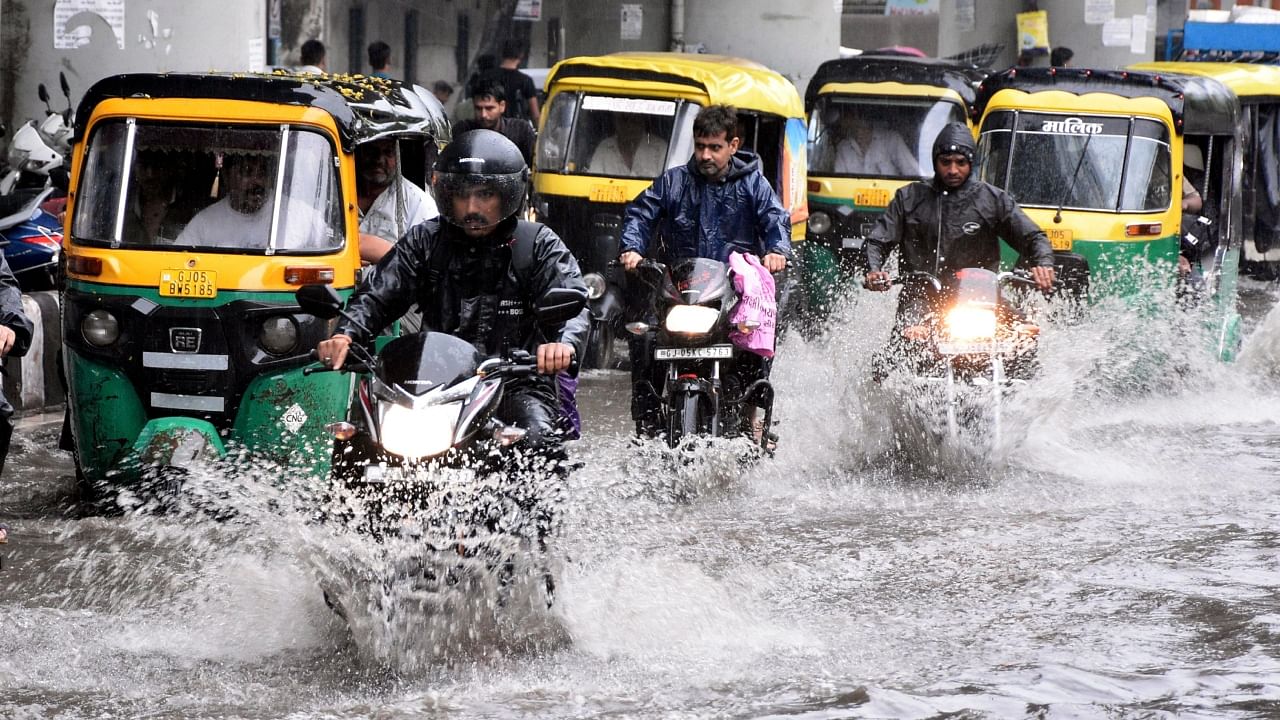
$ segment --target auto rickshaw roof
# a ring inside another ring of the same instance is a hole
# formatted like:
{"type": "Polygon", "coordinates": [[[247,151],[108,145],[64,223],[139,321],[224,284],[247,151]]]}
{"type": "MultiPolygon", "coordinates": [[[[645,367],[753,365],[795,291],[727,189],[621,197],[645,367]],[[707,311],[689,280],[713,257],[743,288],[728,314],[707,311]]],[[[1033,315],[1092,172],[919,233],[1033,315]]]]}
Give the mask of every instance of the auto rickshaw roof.
{"type": "Polygon", "coordinates": [[[1264,99],[1280,99],[1280,66],[1244,63],[1212,62],[1166,62],[1143,63],[1132,65],[1131,69],[1152,72],[1174,73],[1215,78],[1229,88],[1240,98],[1242,103],[1264,99]]]}
{"type": "Polygon", "coordinates": [[[77,109],[73,142],[81,139],[96,106],[104,100],[119,98],[240,100],[318,108],[333,116],[344,150],[350,151],[358,144],[386,137],[427,134],[440,143],[450,140],[449,122],[439,101],[422,87],[393,80],[356,75],[307,74],[277,71],[273,73],[139,73],[111,76],[98,81],[86,92],[77,109]]]}
{"type": "Polygon", "coordinates": [[[653,82],[687,86],[705,93],[711,103],[732,105],[739,108],[772,113],[787,117],[804,118],[804,111],[797,88],[779,73],[752,61],[735,57],[705,54],[624,52],[600,56],[584,56],[568,58],[556,64],[548,76],[545,89],[549,91],[555,83],[577,78],[608,78],[622,81],[653,82]]]}
{"type": "MultiPolygon", "coordinates": [[[[988,103],[1000,92],[1009,89],[1030,93],[1057,91],[1082,96],[1093,93],[1108,94],[1131,99],[1147,97],[1156,98],[1168,106],[1177,132],[1197,134],[1220,134],[1234,132],[1239,116],[1239,100],[1227,86],[1213,78],[1130,70],[1105,70],[1065,67],[1051,68],[1014,68],[988,76],[979,87],[974,108],[974,121],[981,119],[988,103]]],[[[1065,106],[1063,111],[1079,111],[1065,106]]]]}
{"type": "Polygon", "coordinates": [[[811,110],[823,86],[832,83],[863,82],[868,83],[896,82],[909,85],[922,85],[954,90],[970,109],[974,103],[976,86],[989,73],[974,65],[935,58],[880,55],[861,55],[856,57],[834,59],[823,62],[817,69],[807,85],[804,98],[805,108],[811,110]]]}

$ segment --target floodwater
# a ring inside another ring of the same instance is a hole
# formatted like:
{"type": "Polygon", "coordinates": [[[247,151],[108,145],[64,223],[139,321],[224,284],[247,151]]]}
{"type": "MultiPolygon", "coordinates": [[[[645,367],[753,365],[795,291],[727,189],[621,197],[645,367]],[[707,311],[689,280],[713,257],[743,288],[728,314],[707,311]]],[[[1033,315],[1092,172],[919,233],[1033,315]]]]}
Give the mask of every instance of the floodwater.
{"type": "Polygon", "coordinates": [[[278,479],[260,471],[212,481],[236,486],[237,518],[220,523],[197,515],[80,518],[70,511],[71,460],[55,449],[57,424],[23,428],[0,492],[0,520],[12,527],[0,576],[0,717],[299,718],[934,718],[1243,718],[1280,717],[1280,311],[1272,313],[1273,287],[1247,285],[1244,307],[1250,333],[1239,363],[1209,362],[1192,327],[1102,307],[1082,323],[1048,323],[1042,336],[1043,374],[1009,401],[1001,445],[943,450],[904,421],[893,393],[867,384],[867,357],[880,343],[891,313],[891,298],[870,298],[840,316],[831,334],[813,342],[788,337],[776,366],[781,441],[776,458],[743,467],[732,444],[681,457],[628,439],[626,377],[622,372],[592,372],[581,390],[590,437],[574,449],[584,467],[574,475],[561,543],[559,590],[543,641],[515,647],[477,635],[477,646],[441,656],[422,645],[412,623],[386,624],[402,634],[379,661],[370,661],[323,600],[324,558],[356,564],[374,556],[356,538],[312,524],[306,508],[283,501],[278,479]]]}

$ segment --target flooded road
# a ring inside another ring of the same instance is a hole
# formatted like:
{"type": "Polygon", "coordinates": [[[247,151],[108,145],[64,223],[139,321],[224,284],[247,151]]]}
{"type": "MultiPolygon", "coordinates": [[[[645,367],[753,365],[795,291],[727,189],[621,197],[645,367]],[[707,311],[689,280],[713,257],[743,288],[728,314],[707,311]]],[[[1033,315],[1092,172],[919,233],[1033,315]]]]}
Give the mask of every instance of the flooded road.
{"type": "Polygon", "coordinates": [[[1280,325],[1270,286],[1249,286],[1245,308],[1251,334],[1239,363],[1217,365],[1182,331],[1118,313],[1076,325],[1047,328],[1042,337],[1043,375],[1011,401],[1006,440],[998,447],[946,453],[901,428],[892,396],[866,384],[867,356],[882,340],[892,302],[866,302],[820,341],[787,340],[775,369],[782,440],[776,458],[743,468],[731,444],[684,459],[628,439],[627,377],[618,371],[589,373],[580,395],[592,435],[574,450],[585,466],[575,475],[561,548],[564,562],[555,614],[570,641],[530,652],[475,652],[398,671],[363,663],[320,593],[314,556],[360,554],[309,522],[307,509],[261,500],[277,496],[278,479],[249,472],[232,480],[243,499],[235,522],[218,523],[195,517],[78,518],[70,513],[71,460],[55,449],[57,424],[24,429],[0,491],[0,520],[13,528],[0,573],[0,717],[587,718],[1114,717],[1274,717],[1280,714],[1280,325]]]}

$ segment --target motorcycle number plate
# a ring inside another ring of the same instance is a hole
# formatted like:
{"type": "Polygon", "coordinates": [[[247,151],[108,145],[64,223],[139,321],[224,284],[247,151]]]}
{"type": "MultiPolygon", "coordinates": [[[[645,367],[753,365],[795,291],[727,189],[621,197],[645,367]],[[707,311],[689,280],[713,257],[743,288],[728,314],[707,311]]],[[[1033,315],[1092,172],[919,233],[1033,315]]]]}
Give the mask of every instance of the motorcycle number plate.
{"type": "Polygon", "coordinates": [[[591,186],[589,199],[593,202],[618,203],[623,203],[627,202],[625,186],[621,185],[601,184],[591,186]]]}
{"type": "Polygon", "coordinates": [[[855,190],[854,197],[854,201],[855,205],[867,207],[884,207],[889,204],[891,197],[890,191],[886,189],[861,189],[855,190]]]}
{"type": "Polygon", "coordinates": [[[217,271],[181,269],[166,269],[161,272],[158,288],[160,296],[169,297],[194,298],[210,299],[217,296],[217,271]]]}
{"type": "Polygon", "coordinates": [[[943,355],[955,355],[988,354],[993,352],[1006,353],[1012,351],[1012,344],[1004,341],[993,343],[989,341],[942,341],[937,344],[937,351],[943,355]]]}
{"type": "Polygon", "coordinates": [[[731,359],[733,355],[733,346],[726,344],[702,347],[686,348],[657,348],[654,356],[656,360],[675,361],[684,360],[719,359],[731,359]]]}
{"type": "Polygon", "coordinates": [[[1051,229],[1045,232],[1049,239],[1052,249],[1056,251],[1071,251],[1073,243],[1073,232],[1069,229],[1051,229]]]}

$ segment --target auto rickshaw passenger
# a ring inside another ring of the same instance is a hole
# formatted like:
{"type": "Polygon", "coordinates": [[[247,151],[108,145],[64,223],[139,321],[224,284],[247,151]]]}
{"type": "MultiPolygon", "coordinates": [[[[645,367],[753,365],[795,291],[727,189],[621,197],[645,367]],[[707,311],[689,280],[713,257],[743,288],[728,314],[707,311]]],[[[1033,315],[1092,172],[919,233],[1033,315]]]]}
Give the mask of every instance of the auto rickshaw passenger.
{"type": "Polygon", "coordinates": [[[359,227],[361,260],[374,264],[412,227],[439,214],[435,202],[429,194],[400,174],[397,144],[394,139],[383,139],[357,146],[355,153],[357,202],[361,216],[359,227]]]}
{"type": "Polygon", "coordinates": [[[663,171],[667,147],[666,139],[655,137],[650,133],[644,116],[636,113],[618,113],[613,116],[614,124],[614,134],[601,140],[594,150],[587,167],[588,173],[627,177],[655,177],[663,171]]]}
{"type": "Polygon", "coordinates": [[[920,174],[918,160],[908,147],[899,133],[863,117],[861,113],[850,108],[841,112],[836,126],[837,138],[833,172],[845,174],[866,175],[878,175],[894,177],[914,177],[920,174]]]}
{"type": "MultiPolygon", "coordinates": [[[[224,155],[221,175],[226,191],[223,198],[196,214],[178,238],[178,244],[202,247],[267,247],[273,214],[276,160],[274,153],[228,153],[224,155]]],[[[315,209],[287,198],[279,221],[281,236],[277,246],[288,249],[302,249],[325,246],[331,234],[321,213],[315,209]]]]}
{"type": "Polygon", "coordinates": [[[132,189],[128,202],[123,234],[124,241],[132,243],[172,243],[177,234],[175,226],[181,226],[174,216],[174,204],[177,199],[176,173],[163,152],[151,150],[140,150],[133,168],[132,189]]]}

